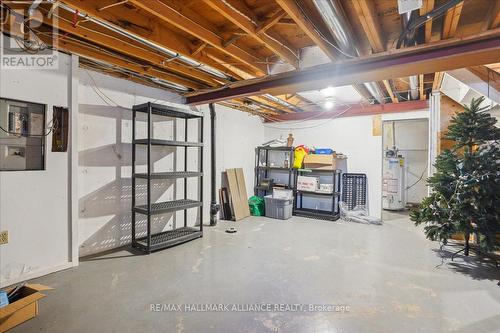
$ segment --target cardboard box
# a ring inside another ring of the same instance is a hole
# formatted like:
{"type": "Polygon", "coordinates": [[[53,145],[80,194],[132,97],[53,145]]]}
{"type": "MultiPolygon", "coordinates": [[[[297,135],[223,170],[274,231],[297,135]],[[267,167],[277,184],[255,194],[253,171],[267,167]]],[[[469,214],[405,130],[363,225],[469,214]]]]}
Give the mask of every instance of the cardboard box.
{"type": "Polygon", "coordinates": [[[299,176],[297,178],[297,190],[315,192],[318,188],[319,180],[317,177],[299,176]]]}
{"type": "MultiPolygon", "coordinates": [[[[49,290],[53,288],[38,284],[27,284],[19,289],[20,298],[14,301],[8,305],[0,309],[0,333],[2,333],[37,316],[38,312],[38,300],[46,296],[39,291],[49,290]]],[[[8,289],[7,292],[8,292],[13,289],[8,289]]]]}
{"type": "Polygon", "coordinates": [[[311,155],[306,155],[304,159],[304,168],[309,169],[329,170],[333,170],[337,168],[336,162],[336,158],[332,155],[316,154],[309,154],[311,155]]]}

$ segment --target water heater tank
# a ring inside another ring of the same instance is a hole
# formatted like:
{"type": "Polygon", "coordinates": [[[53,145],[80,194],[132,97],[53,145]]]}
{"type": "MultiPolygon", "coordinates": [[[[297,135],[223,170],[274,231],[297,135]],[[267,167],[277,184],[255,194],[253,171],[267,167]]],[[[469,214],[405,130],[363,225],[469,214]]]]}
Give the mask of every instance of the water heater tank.
{"type": "Polygon", "coordinates": [[[383,172],[382,201],[383,209],[390,210],[401,210],[405,208],[406,202],[406,196],[404,166],[404,157],[396,156],[387,157],[391,155],[387,153],[384,159],[383,172]]]}

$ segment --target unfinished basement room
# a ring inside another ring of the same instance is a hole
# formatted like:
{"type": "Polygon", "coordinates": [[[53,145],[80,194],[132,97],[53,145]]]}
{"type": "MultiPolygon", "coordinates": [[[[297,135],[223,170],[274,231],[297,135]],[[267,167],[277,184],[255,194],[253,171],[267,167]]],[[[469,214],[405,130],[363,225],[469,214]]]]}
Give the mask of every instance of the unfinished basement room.
{"type": "Polygon", "coordinates": [[[500,333],[500,0],[48,0],[18,1],[0,0],[0,333],[83,333],[92,332],[157,333],[302,333],[500,333]]]}

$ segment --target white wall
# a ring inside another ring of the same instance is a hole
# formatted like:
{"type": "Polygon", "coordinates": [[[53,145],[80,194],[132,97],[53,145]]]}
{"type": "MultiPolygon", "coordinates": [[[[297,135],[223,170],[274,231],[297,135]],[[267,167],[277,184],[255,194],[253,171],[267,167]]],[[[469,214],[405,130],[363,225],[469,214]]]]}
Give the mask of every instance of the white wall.
{"type": "MultiPolygon", "coordinates": [[[[130,243],[131,199],[131,106],[150,101],[166,104],[180,102],[180,97],[175,94],[93,72],[78,70],[72,76],[71,67],[71,57],[59,52],[60,66],[58,70],[2,70],[0,77],[0,97],[47,104],[47,125],[52,118],[52,105],[69,107],[76,102],[78,107],[77,126],[77,162],[72,170],[68,153],[50,153],[52,135],[46,137],[46,171],[0,172],[0,229],[9,231],[9,243],[0,247],[0,285],[5,286],[72,266],[71,227],[71,173],[76,174],[77,196],[77,239],[80,255],[87,255],[130,243]],[[79,82],[75,95],[71,95],[71,85],[79,82]]],[[[217,182],[220,187],[220,174],[223,169],[242,166],[246,177],[248,194],[252,193],[253,180],[254,148],[263,141],[264,133],[260,118],[223,107],[217,106],[217,182]]],[[[209,224],[210,185],[210,121],[208,106],[201,106],[205,115],[204,182],[204,223],[209,224]]],[[[172,168],[174,163],[182,168],[182,156],[171,151],[159,151],[155,158],[155,168],[172,168]]],[[[156,199],[167,200],[183,195],[181,183],[175,184],[159,184],[153,192],[156,199]]],[[[167,137],[171,135],[174,124],[170,121],[154,124],[155,134],[159,137],[167,137]]],[[[157,228],[169,228],[178,216],[163,216],[154,223],[157,228]]],[[[191,155],[188,165],[196,165],[198,157],[191,155]]],[[[179,125],[177,136],[183,136],[183,129],[179,125]]],[[[199,216],[192,216],[192,223],[199,221],[199,216]]],[[[144,154],[138,153],[140,160],[144,161],[144,154]]],[[[194,195],[195,189],[189,193],[194,195]]]]}
{"type": "MultiPolygon", "coordinates": [[[[87,255],[114,248],[130,243],[131,203],[131,139],[132,135],[131,114],[129,109],[133,105],[155,100],[158,104],[179,101],[179,96],[167,92],[92,72],[80,70],[79,107],[79,187],[79,227],[80,255],[87,255]],[[107,100],[107,104],[98,94],[107,100]]],[[[242,167],[244,170],[248,192],[251,196],[253,183],[254,148],[263,141],[264,133],[260,118],[217,105],[217,189],[220,185],[220,172],[228,168],[242,167]]],[[[204,224],[209,222],[210,184],[210,115],[207,105],[199,108],[205,115],[204,143],[204,224]]],[[[183,155],[180,148],[176,150],[162,150],[154,148],[155,169],[163,171],[171,171],[176,164],[178,168],[183,166],[183,155]]],[[[181,181],[175,182],[155,182],[153,197],[160,201],[183,197],[181,181]]],[[[167,230],[178,221],[182,223],[182,217],[180,213],[160,216],[153,222],[153,230],[167,230]]],[[[155,138],[170,138],[175,125],[172,121],[155,124],[155,138]]],[[[190,154],[188,165],[194,169],[197,165],[197,154],[190,154]]],[[[195,196],[197,188],[193,186],[196,182],[193,178],[189,184],[188,196],[195,196]]],[[[195,210],[190,210],[190,224],[199,221],[199,216],[195,216],[195,210]]],[[[177,121],[178,138],[183,137],[183,125],[177,121]]],[[[138,149],[139,165],[145,161],[145,155],[138,149]]],[[[137,191],[144,194],[144,187],[137,186],[137,191]]],[[[141,126],[137,135],[145,135],[141,126]]],[[[193,124],[193,134],[197,130],[193,124]]]]}
{"type": "MultiPolygon", "coordinates": [[[[51,152],[52,136],[46,136],[45,158],[45,170],[37,171],[18,171],[0,172],[0,230],[8,230],[10,243],[0,246],[0,285],[3,286],[69,266],[70,256],[69,240],[70,232],[68,214],[68,152],[51,152]]],[[[38,103],[46,104],[46,125],[49,125],[52,115],[52,106],[68,107],[68,78],[70,70],[70,57],[60,54],[59,70],[2,70],[0,77],[0,97],[9,98],[38,103]]]]}
{"type": "MultiPolygon", "coordinates": [[[[302,144],[319,148],[331,148],[348,156],[347,163],[347,171],[353,173],[357,172],[367,174],[368,180],[368,202],[370,215],[380,217],[381,213],[382,151],[382,136],[372,136],[372,116],[360,116],[321,120],[315,120],[296,122],[290,122],[278,124],[265,124],[265,139],[270,140],[282,136],[285,140],[289,132],[295,137],[294,146],[302,144]]],[[[382,116],[382,120],[426,118],[428,111],[416,111],[397,114],[387,114],[382,116]]]]}
{"type": "Polygon", "coordinates": [[[428,159],[428,126],[429,128],[428,119],[417,119],[411,120],[388,121],[384,122],[383,141],[383,149],[392,148],[394,142],[399,154],[405,158],[404,170],[405,170],[406,187],[411,187],[406,190],[406,201],[409,203],[420,203],[423,198],[428,195],[428,189],[426,183],[428,159]],[[395,132],[395,139],[393,144],[393,128],[395,132]]]}

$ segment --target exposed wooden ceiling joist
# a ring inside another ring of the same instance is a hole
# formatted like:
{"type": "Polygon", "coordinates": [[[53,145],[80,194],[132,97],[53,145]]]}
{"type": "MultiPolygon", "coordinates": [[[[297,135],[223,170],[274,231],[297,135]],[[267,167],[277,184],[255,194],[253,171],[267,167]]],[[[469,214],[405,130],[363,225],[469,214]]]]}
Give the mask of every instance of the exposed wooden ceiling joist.
{"type": "MultiPolygon", "coordinates": [[[[353,4],[364,31],[370,44],[371,48],[374,53],[377,53],[385,51],[385,41],[383,37],[380,23],[375,10],[373,1],[369,0],[353,0],[353,4]]],[[[383,84],[389,95],[393,103],[397,103],[398,99],[394,93],[389,80],[382,80],[383,84]]]]}
{"type": "Polygon", "coordinates": [[[384,41],[381,30],[380,23],[377,16],[375,12],[374,3],[372,0],[353,0],[353,4],[364,31],[373,50],[376,53],[385,51],[384,41]]]}
{"type": "MultiPolygon", "coordinates": [[[[100,61],[107,64],[128,70],[143,75],[150,77],[155,77],[170,82],[182,85],[189,88],[196,89],[204,88],[201,84],[163,71],[152,66],[144,66],[136,64],[116,55],[116,56],[100,51],[94,47],[90,47],[80,42],[66,38],[58,41],[57,48],[68,53],[72,53],[94,60],[100,61]]],[[[23,35],[20,31],[20,27],[19,23],[11,24],[3,26],[4,31],[11,33],[12,35],[22,37],[23,35]]],[[[52,41],[52,38],[41,34],[38,36],[46,45],[51,45],[52,41]]]]}
{"type": "Polygon", "coordinates": [[[332,60],[336,60],[337,58],[331,47],[323,38],[317,30],[313,25],[304,15],[301,10],[297,5],[294,0],[275,0],[278,4],[294,21],[301,29],[304,33],[308,35],[315,44],[332,60]]]}
{"type": "Polygon", "coordinates": [[[198,38],[219,50],[233,57],[245,65],[253,69],[257,77],[266,74],[267,69],[265,65],[258,63],[262,60],[252,55],[241,49],[233,44],[224,47],[222,38],[212,31],[209,30],[188,18],[166,4],[158,0],[143,1],[141,0],[130,0],[129,2],[134,4],[137,7],[186,32],[198,38]]]}
{"type": "Polygon", "coordinates": [[[204,53],[192,54],[199,45],[193,45],[191,41],[180,35],[174,31],[165,27],[161,22],[157,22],[149,29],[148,25],[149,19],[138,13],[134,13],[133,15],[125,16],[128,10],[114,7],[104,11],[99,12],[96,4],[90,1],[68,0],[63,0],[66,4],[82,13],[85,13],[91,16],[102,20],[108,23],[119,27],[180,54],[184,56],[189,57],[203,64],[214,68],[230,76],[235,75],[224,66],[217,62],[209,58],[204,53]],[[122,18],[127,16],[127,21],[122,18]]]}
{"type": "MultiPolygon", "coordinates": [[[[423,4],[421,8],[420,9],[420,16],[424,16],[430,12],[434,9],[435,0],[423,0],[423,4]]],[[[432,28],[433,20],[431,19],[425,22],[425,42],[428,43],[431,41],[432,33],[432,28]]]]}
{"type": "Polygon", "coordinates": [[[497,62],[500,57],[500,28],[483,33],[460,39],[453,39],[380,53],[369,56],[322,65],[298,71],[292,71],[249,82],[238,82],[223,89],[187,97],[186,102],[190,104],[201,104],[241,96],[257,95],[267,93],[277,95],[301,91],[316,90],[330,85],[339,86],[383,80],[397,77],[401,77],[454,69],[477,65],[497,62]]]}
{"type": "Polygon", "coordinates": [[[383,83],[390,97],[392,102],[394,103],[398,103],[399,101],[397,97],[396,97],[390,84],[389,80],[382,80],[383,83]]]}
{"type": "Polygon", "coordinates": [[[79,37],[102,47],[111,49],[117,52],[125,54],[159,67],[163,67],[182,75],[186,75],[197,79],[211,86],[218,86],[220,83],[213,76],[192,68],[173,62],[166,62],[166,57],[131,43],[128,43],[117,37],[115,37],[110,34],[102,33],[97,30],[87,27],[89,22],[75,26],[67,21],[64,17],[60,16],[56,26],[60,30],[79,37]]]}
{"type": "Polygon", "coordinates": [[[492,11],[492,15],[493,14],[491,23],[489,27],[489,29],[494,29],[500,26],[500,1],[496,1],[495,5],[492,11]]]}
{"type": "Polygon", "coordinates": [[[250,18],[237,11],[226,3],[222,1],[204,0],[204,2],[223,16],[244,31],[251,37],[263,45],[284,60],[296,68],[298,67],[298,60],[295,52],[291,52],[291,47],[279,41],[275,35],[275,37],[269,36],[263,31],[258,32],[256,23],[252,22],[250,18]]]}
{"type": "Polygon", "coordinates": [[[448,10],[444,17],[442,33],[442,39],[445,39],[450,38],[454,36],[456,32],[460,18],[464,2],[460,2],[459,4],[448,10]]]}
{"type": "Polygon", "coordinates": [[[274,14],[266,20],[265,21],[260,23],[256,30],[256,33],[262,33],[266,31],[276,24],[285,16],[286,16],[286,12],[284,10],[280,9],[274,14]]]}

